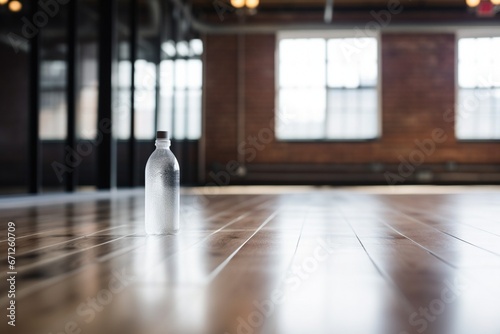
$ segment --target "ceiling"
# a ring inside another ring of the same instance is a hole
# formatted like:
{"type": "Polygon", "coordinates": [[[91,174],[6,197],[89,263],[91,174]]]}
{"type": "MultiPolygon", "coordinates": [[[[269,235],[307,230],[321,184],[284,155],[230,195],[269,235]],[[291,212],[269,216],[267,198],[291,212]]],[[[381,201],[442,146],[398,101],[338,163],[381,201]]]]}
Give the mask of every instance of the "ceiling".
{"type": "MultiPolygon", "coordinates": [[[[390,3],[401,4],[406,12],[419,12],[452,13],[460,15],[473,12],[466,4],[464,0],[363,0],[333,0],[333,13],[370,13],[371,10],[380,10],[387,9],[390,3]]],[[[316,13],[320,14],[324,12],[326,4],[329,0],[261,0],[257,11],[262,14],[266,13],[281,14],[293,13],[299,15],[316,13]]],[[[231,0],[183,0],[190,3],[195,14],[205,14],[210,15],[215,13],[216,6],[228,6],[231,0]]]]}
{"type": "Polygon", "coordinates": [[[243,17],[247,25],[258,23],[265,25],[281,23],[293,28],[293,25],[321,23],[327,23],[338,26],[358,25],[371,22],[374,18],[373,13],[384,13],[380,11],[400,6],[404,13],[390,18],[392,29],[398,25],[425,25],[429,26],[436,25],[460,26],[476,25],[481,26],[498,24],[498,14],[488,15],[483,14],[479,15],[476,8],[469,8],[466,4],[466,0],[261,0],[257,10],[240,10],[239,13],[248,15],[227,15],[234,12],[227,9],[231,0],[174,0],[189,4],[195,17],[201,22],[222,26],[226,26],[236,22],[241,25],[241,16],[243,17]],[[333,11],[329,9],[327,3],[333,2],[333,11]],[[220,13],[221,9],[225,14],[222,19],[220,13]]]}

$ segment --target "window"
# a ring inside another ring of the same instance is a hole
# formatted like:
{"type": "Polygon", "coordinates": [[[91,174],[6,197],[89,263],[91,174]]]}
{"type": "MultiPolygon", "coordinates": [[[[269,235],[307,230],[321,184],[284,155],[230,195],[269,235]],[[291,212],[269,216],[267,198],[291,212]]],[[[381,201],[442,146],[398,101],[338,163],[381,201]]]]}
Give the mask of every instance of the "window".
{"type": "Polygon", "coordinates": [[[458,83],[459,89],[457,102],[456,133],[457,139],[472,140],[481,140],[500,139],[500,58],[500,37],[486,38],[460,38],[458,42],[458,83]]]}
{"type": "Polygon", "coordinates": [[[113,115],[114,129],[116,138],[123,140],[126,140],[130,138],[130,121],[131,115],[130,111],[131,93],[131,74],[132,68],[130,60],[120,60],[118,63],[118,69],[116,89],[116,99],[114,107],[115,111],[113,115]]]}
{"type": "Polygon", "coordinates": [[[155,138],[155,121],[156,99],[156,66],[154,62],[151,62],[144,59],[140,59],[135,62],[135,89],[134,93],[135,122],[134,127],[135,137],[140,140],[146,140],[155,138]]]}
{"type": "MultiPolygon", "coordinates": [[[[135,138],[141,140],[151,139],[155,137],[155,129],[154,124],[156,103],[155,105],[156,81],[156,65],[143,59],[138,59],[135,63],[135,80],[134,84],[135,119],[134,126],[135,138]]],[[[131,76],[132,67],[130,61],[124,60],[118,61],[118,75],[115,107],[114,120],[115,125],[114,130],[117,138],[124,140],[130,138],[130,116],[131,76]]]]}
{"type": "Polygon", "coordinates": [[[364,140],[376,138],[378,134],[378,94],[377,90],[378,72],[378,60],[377,39],[373,37],[353,38],[297,38],[280,36],[279,43],[278,107],[279,112],[276,129],[277,138],[285,140],[364,140]]]}
{"type": "MultiPolygon", "coordinates": [[[[67,67],[67,62],[62,56],[60,60],[48,59],[42,60],[40,68],[41,73],[40,98],[40,138],[43,140],[63,140],[66,138],[67,116],[66,85],[67,67]]],[[[98,93],[97,70],[97,43],[90,41],[82,41],[78,40],[78,50],[77,75],[78,81],[76,85],[77,92],[76,119],[76,132],[77,138],[90,140],[96,138],[97,111],[98,93]]],[[[49,52],[45,52],[47,56],[52,54],[49,52]]]]}
{"type": "Polygon", "coordinates": [[[91,140],[96,138],[97,134],[97,130],[96,126],[97,122],[98,94],[98,49],[97,42],[93,41],[82,41],[79,46],[79,78],[77,104],[77,114],[76,129],[78,138],[91,140]]]}
{"type": "Polygon", "coordinates": [[[163,43],[162,48],[169,58],[160,62],[160,100],[158,120],[158,129],[165,129],[169,131],[173,139],[186,139],[195,140],[200,138],[201,134],[202,94],[202,66],[201,55],[203,51],[202,41],[198,39],[194,39],[189,42],[178,42],[176,45],[172,42],[163,43]]]}
{"type": "MultiPolygon", "coordinates": [[[[203,45],[200,39],[194,39],[188,42],[183,41],[176,43],[170,41],[162,44],[162,49],[166,59],[160,61],[158,72],[159,86],[157,129],[168,130],[171,138],[196,140],[200,138],[201,134],[202,92],[202,66],[201,55],[203,51],[203,45]]],[[[156,105],[156,93],[157,69],[155,63],[140,59],[135,62],[136,73],[135,78],[135,120],[134,129],[136,138],[140,140],[152,139],[155,135],[156,105]]],[[[130,135],[130,112],[129,114],[131,64],[127,61],[120,61],[118,65],[118,97],[116,121],[118,125],[115,130],[119,139],[127,139],[130,135]]]]}
{"type": "Polygon", "coordinates": [[[40,126],[39,124],[40,138],[43,140],[63,140],[66,136],[66,97],[65,93],[67,64],[62,60],[42,60],[40,68],[41,73],[40,96],[40,126]]]}

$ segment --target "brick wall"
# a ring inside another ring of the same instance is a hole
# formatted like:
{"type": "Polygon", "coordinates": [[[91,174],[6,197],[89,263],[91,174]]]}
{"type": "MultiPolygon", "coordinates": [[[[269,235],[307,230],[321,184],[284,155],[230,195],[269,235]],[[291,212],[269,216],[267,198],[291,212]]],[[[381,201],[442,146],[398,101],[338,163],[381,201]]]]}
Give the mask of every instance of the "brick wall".
{"type": "MultiPolygon", "coordinates": [[[[246,35],[245,43],[245,143],[240,145],[249,169],[253,166],[332,165],[347,166],[378,163],[387,168],[396,168],[400,161],[400,156],[407,157],[417,148],[415,140],[422,141],[431,137],[434,129],[442,129],[447,140],[437,144],[435,152],[425,157],[425,162],[418,168],[455,162],[459,165],[500,165],[499,142],[457,142],[454,136],[454,122],[448,117],[455,104],[455,35],[450,33],[385,33],[380,37],[381,59],[382,138],[368,142],[279,142],[274,139],[261,147],[262,141],[252,144],[250,136],[262,135],[266,143],[265,135],[275,131],[272,122],[275,109],[275,62],[276,40],[275,35],[246,35]]],[[[219,168],[232,159],[237,160],[237,40],[236,36],[210,35],[206,37],[206,80],[205,85],[206,145],[206,166],[208,170],[219,168]]],[[[247,175],[247,181],[252,181],[252,175],[247,175]]],[[[294,181],[292,174],[288,181],[294,181]]],[[[358,182],[363,182],[363,178],[358,178],[358,182]]]]}
{"type": "Polygon", "coordinates": [[[208,135],[206,138],[206,144],[208,156],[210,163],[228,161],[235,158],[237,134],[236,128],[237,116],[237,40],[235,36],[219,36],[215,37],[209,37],[206,42],[205,51],[205,62],[207,65],[205,71],[204,91],[205,101],[205,130],[208,135]]]}

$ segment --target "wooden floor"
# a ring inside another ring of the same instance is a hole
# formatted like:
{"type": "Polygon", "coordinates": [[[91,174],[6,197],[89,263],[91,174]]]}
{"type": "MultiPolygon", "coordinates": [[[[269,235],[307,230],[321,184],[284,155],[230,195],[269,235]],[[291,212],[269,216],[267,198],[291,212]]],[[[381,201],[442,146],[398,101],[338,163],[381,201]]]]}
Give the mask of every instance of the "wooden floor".
{"type": "Polygon", "coordinates": [[[500,334],[500,188],[436,188],[369,188],[365,190],[309,188],[245,188],[217,189],[216,195],[204,195],[192,190],[182,197],[182,233],[176,236],[146,237],[143,231],[144,208],[143,192],[118,193],[112,199],[105,196],[70,197],[34,204],[12,201],[0,205],[1,228],[0,245],[2,278],[7,271],[7,222],[16,223],[16,327],[8,326],[6,316],[8,282],[4,278],[0,282],[2,318],[1,333],[43,334],[70,333],[153,333],[248,334],[252,333],[315,334],[328,333],[395,334],[500,334]]]}

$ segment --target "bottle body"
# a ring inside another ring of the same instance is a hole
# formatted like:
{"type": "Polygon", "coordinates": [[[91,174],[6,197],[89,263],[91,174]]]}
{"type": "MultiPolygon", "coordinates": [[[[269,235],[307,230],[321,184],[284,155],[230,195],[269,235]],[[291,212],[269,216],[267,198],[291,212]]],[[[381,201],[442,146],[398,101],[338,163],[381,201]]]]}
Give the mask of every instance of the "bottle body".
{"type": "Polygon", "coordinates": [[[169,149],[170,141],[164,143],[157,141],[156,145],[157,147],[148,160],[145,171],[145,225],[146,233],[151,234],[176,234],[179,229],[180,186],[180,174],[179,165],[174,155],[169,149]]]}

